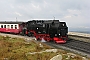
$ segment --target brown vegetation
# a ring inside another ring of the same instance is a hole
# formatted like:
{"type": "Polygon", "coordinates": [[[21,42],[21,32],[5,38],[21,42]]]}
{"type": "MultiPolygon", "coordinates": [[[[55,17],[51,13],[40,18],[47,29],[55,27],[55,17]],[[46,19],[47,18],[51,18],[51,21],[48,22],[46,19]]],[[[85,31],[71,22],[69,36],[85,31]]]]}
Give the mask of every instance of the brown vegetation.
{"type": "MultiPolygon", "coordinates": [[[[12,38],[8,36],[0,36],[0,60],[49,60],[54,56],[60,54],[63,56],[63,60],[67,58],[68,57],[67,53],[69,52],[62,50],[59,49],[56,53],[52,52],[47,52],[32,54],[28,54],[26,53],[33,52],[38,52],[43,51],[47,49],[51,49],[51,47],[45,44],[40,43],[41,42],[37,42],[33,40],[29,41],[31,42],[26,42],[24,39],[20,38],[12,38]],[[40,45],[38,44],[42,44],[43,46],[44,47],[40,47],[40,45]]],[[[73,58],[70,56],[71,57],[70,60],[81,60],[81,56],[76,56],[73,58]]]]}

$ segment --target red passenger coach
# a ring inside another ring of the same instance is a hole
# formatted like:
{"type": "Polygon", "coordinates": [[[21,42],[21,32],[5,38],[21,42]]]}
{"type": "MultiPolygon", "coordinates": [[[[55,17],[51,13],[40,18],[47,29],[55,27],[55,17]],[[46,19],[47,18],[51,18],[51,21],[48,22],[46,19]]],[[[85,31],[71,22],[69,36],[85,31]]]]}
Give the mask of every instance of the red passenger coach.
{"type": "Polygon", "coordinates": [[[8,22],[4,21],[6,22],[0,22],[0,32],[4,32],[11,33],[20,34],[18,33],[22,32],[23,25],[21,24],[24,22],[8,22]]]}

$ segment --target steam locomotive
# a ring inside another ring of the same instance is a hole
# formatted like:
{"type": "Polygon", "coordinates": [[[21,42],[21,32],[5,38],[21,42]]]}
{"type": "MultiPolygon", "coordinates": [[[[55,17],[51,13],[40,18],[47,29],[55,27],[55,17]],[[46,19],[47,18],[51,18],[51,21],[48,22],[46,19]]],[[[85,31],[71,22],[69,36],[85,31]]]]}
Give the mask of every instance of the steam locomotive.
{"type": "Polygon", "coordinates": [[[26,27],[25,25],[22,31],[22,34],[25,35],[32,36],[36,37],[37,40],[42,40],[43,39],[47,41],[53,41],[57,43],[66,43],[66,42],[68,38],[67,34],[68,32],[68,28],[65,22],[59,22],[59,20],[34,20],[26,22],[26,27]]]}
{"type": "Polygon", "coordinates": [[[36,37],[37,40],[42,40],[43,39],[47,41],[53,41],[57,43],[66,43],[68,38],[67,32],[68,34],[68,28],[65,22],[61,22],[58,20],[30,20],[32,21],[24,22],[0,22],[0,32],[5,32],[6,34],[6,32],[10,33],[19,34],[30,36],[32,36],[36,37]]]}

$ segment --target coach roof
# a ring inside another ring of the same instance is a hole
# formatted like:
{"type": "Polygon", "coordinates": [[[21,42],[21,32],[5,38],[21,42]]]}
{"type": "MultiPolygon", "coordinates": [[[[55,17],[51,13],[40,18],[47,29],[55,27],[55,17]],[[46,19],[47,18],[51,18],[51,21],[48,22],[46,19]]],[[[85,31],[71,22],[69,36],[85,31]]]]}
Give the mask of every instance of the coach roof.
{"type": "Polygon", "coordinates": [[[20,24],[24,22],[14,21],[0,21],[0,24],[20,24]]]}

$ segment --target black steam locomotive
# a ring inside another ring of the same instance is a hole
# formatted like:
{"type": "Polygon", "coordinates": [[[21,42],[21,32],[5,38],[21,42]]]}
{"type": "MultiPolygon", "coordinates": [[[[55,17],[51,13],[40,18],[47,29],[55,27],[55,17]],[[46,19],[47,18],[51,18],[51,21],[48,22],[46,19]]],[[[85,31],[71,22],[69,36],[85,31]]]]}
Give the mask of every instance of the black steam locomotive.
{"type": "Polygon", "coordinates": [[[43,40],[50,41],[55,41],[57,43],[66,43],[67,39],[68,39],[67,35],[68,31],[68,28],[65,22],[61,22],[58,20],[34,20],[26,22],[26,25],[23,29],[22,33],[28,35],[28,36],[32,36],[36,37],[37,41],[39,39],[40,40],[45,39],[43,40]]]}

